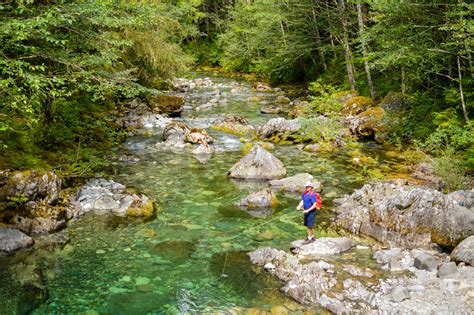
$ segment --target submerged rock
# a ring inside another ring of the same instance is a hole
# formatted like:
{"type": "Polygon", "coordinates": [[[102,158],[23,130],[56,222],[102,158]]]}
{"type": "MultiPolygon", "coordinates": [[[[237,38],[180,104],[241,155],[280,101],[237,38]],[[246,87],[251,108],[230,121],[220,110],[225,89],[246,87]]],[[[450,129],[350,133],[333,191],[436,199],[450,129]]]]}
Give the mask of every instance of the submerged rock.
{"type": "Polygon", "coordinates": [[[264,149],[259,146],[254,146],[251,151],[233,166],[228,172],[229,176],[236,179],[259,180],[266,180],[282,178],[286,175],[286,169],[281,161],[264,149]]]}
{"type": "Polygon", "coordinates": [[[260,82],[258,82],[254,84],[253,83],[252,88],[253,90],[259,92],[271,92],[273,91],[272,87],[268,84],[260,82]]]}
{"type": "Polygon", "coordinates": [[[374,183],[365,185],[360,189],[356,190],[352,195],[344,197],[336,209],[337,213],[336,223],[341,226],[356,234],[363,234],[371,236],[383,243],[403,246],[408,248],[423,247],[429,247],[431,242],[447,248],[453,248],[467,237],[474,234],[474,211],[461,206],[450,196],[429,188],[408,185],[406,181],[392,181],[394,182],[374,183]]]}
{"type": "Polygon", "coordinates": [[[305,244],[305,240],[300,240],[292,242],[291,247],[293,253],[299,256],[319,256],[340,254],[353,248],[355,244],[351,239],[343,237],[339,238],[322,237],[324,238],[319,238],[309,244],[305,244]]]}
{"type": "Polygon", "coordinates": [[[264,190],[257,192],[251,194],[239,201],[236,206],[246,209],[252,209],[271,208],[275,207],[278,203],[278,199],[273,191],[269,189],[264,189],[264,190]]]}
{"type": "Polygon", "coordinates": [[[313,190],[317,192],[322,192],[322,184],[319,182],[314,180],[314,178],[311,174],[305,173],[301,173],[296,175],[277,180],[273,180],[268,183],[272,189],[281,190],[288,192],[302,192],[305,188],[304,184],[310,181],[314,184],[313,190]]]}
{"type": "Polygon", "coordinates": [[[463,262],[468,264],[474,267],[474,236],[469,236],[457,245],[450,255],[452,259],[458,262],[463,262]]]}
{"type": "Polygon", "coordinates": [[[149,250],[150,254],[154,255],[158,255],[162,257],[167,260],[171,261],[175,263],[180,264],[184,263],[185,261],[189,259],[195,250],[196,245],[192,242],[181,240],[171,240],[167,241],[161,242],[155,245],[149,250]]]}
{"type": "Polygon", "coordinates": [[[270,106],[265,106],[260,109],[260,112],[264,114],[278,114],[282,111],[281,107],[274,105],[268,105],[270,106]]]}
{"type": "Polygon", "coordinates": [[[5,228],[0,226],[0,251],[7,252],[7,253],[15,251],[29,246],[33,244],[33,239],[27,235],[20,231],[15,229],[9,228],[5,228]]]}

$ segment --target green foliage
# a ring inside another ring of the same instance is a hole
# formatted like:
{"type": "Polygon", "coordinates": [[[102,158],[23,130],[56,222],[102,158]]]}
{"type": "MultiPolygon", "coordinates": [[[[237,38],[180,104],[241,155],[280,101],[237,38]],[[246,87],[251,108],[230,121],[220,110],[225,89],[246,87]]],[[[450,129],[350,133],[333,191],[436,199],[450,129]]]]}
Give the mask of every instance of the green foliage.
{"type": "Polygon", "coordinates": [[[434,159],[432,163],[436,175],[440,177],[444,185],[445,192],[450,192],[466,188],[465,185],[468,179],[468,169],[464,160],[451,154],[446,154],[434,159]]]}
{"type": "Polygon", "coordinates": [[[0,85],[0,156],[3,167],[27,167],[37,164],[44,164],[41,160],[45,156],[32,157],[45,150],[64,152],[76,147],[106,148],[120,140],[122,133],[116,129],[107,113],[114,108],[118,101],[133,97],[141,97],[151,92],[150,88],[184,69],[189,60],[182,52],[179,43],[187,33],[176,20],[168,15],[167,6],[159,3],[137,1],[127,2],[87,1],[17,1],[0,6],[0,85]],[[6,159],[11,155],[18,155],[20,160],[6,159]]]}
{"type": "Polygon", "coordinates": [[[7,197],[7,207],[14,209],[15,209],[21,206],[30,200],[30,199],[22,194],[18,194],[16,195],[7,197]]]}
{"type": "Polygon", "coordinates": [[[340,116],[339,112],[341,111],[342,105],[337,99],[336,94],[338,92],[337,88],[329,84],[323,84],[320,79],[309,84],[309,90],[316,94],[310,97],[309,112],[315,114],[322,114],[332,116],[340,116]]]}
{"type": "Polygon", "coordinates": [[[317,118],[300,118],[301,124],[301,128],[300,133],[304,139],[308,139],[313,142],[333,142],[337,139],[341,137],[341,133],[344,128],[341,122],[335,119],[317,118]]]}

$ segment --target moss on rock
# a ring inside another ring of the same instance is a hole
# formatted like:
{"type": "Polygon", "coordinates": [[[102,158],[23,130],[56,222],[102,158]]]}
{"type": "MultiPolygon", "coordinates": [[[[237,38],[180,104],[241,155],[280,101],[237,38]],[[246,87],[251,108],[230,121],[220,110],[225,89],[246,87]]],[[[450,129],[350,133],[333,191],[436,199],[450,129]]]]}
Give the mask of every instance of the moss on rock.
{"type": "Polygon", "coordinates": [[[343,103],[342,114],[345,116],[354,116],[359,114],[367,110],[372,107],[376,106],[376,103],[370,98],[363,96],[355,96],[348,99],[343,103]]]}
{"type": "Polygon", "coordinates": [[[126,214],[126,216],[131,217],[135,217],[148,218],[154,215],[154,204],[152,200],[148,200],[148,202],[141,204],[135,205],[137,204],[133,204],[127,209],[126,214]]]}

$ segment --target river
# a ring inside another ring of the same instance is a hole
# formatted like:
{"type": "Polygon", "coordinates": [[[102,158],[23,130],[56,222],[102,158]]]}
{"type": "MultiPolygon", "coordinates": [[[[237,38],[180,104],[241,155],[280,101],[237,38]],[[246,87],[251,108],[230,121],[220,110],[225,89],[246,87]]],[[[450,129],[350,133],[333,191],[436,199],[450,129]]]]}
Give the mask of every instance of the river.
{"type": "MultiPolygon", "coordinates": [[[[227,170],[242,157],[242,144],[238,137],[210,130],[220,151],[206,161],[200,161],[187,150],[172,150],[155,145],[161,141],[161,133],[151,130],[150,135],[130,137],[123,145],[113,150],[117,155],[125,153],[134,157],[135,162],[115,162],[115,172],[109,177],[125,185],[135,187],[157,200],[159,210],[155,219],[141,222],[106,216],[86,215],[68,226],[70,243],[61,250],[49,251],[45,249],[17,255],[14,260],[17,265],[32,263],[44,270],[49,299],[32,314],[99,314],[193,313],[258,308],[268,310],[280,304],[293,309],[303,308],[278,291],[282,284],[249,263],[246,252],[266,245],[287,250],[291,241],[306,236],[301,214],[294,209],[299,201],[291,196],[279,195],[279,207],[267,218],[254,217],[231,205],[249,193],[264,187],[265,183],[232,181],[227,176],[227,170]]],[[[365,179],[361,167],[354,164],[346,151],[322,154],[306,153],[294,146],[276,146],[272,153],[284,162],[289,176],[304,172],[312,173],[324,186],[324,209],[318,214],[316,236],[333,236],[343,234],[331,225],[331,198],[326,196],[341,196],[362,185],[365,179]]],[[[274,103],[277,94],[251,91],[251,83],[244,80],[224,77],[210,77],[215,84],[211,87],[194,89],[184,94],[188,106],[181,119],[191,126],[208,128],[213,120],[227,113],[237,113],[247,117],[252,124],[260,124],[276,116],[259,114],[261,106],[274,103]],[[212,108],[198,110],[194,109],[217,95],[219,89],[219,101],[212,108]]],[[[360,151],[376,160],[378,167],[392,168],[400,162],[384,155],[384,150],[373,142],[363,143],[360,151]]],[[[361,250],[353,254],[342,255],[332,260],[379,269],[368,251],[361,250]]],[[[12,298],[16,293],[4,289],[1,296],[5,299],[12,298]]],[[[9,281],[6,272],[1,272],[0,280],[9,281]]]]}

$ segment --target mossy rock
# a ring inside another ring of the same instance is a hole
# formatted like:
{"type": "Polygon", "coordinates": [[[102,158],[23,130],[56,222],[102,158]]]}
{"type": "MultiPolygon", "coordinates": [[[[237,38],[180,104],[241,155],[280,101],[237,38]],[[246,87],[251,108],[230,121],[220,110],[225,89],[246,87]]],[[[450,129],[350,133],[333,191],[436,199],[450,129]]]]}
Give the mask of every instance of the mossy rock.
{"type": "Polygon", "coordinates": [[[345,91],[340,91],[335,93],[332,95],[338,102],[343,103],[349,99],[356,96],[359,96],[359,93],[355,90],[343,90],[345,91]]]}
{"type": "Polygon", "coordinates": [[[149,201],[142,205],[137,205],[133,204],[127,209],[126,214],[129,217],[133,217],[148,218],[153,216],[154,212],[154,204],[152,200],[149,200],[149,201]]]}
{"type": "Polygon", "coordinates": [[[158,95],[149,95],[147,98],[147,102],[154,113],[161,114],[165,114],[170,116],[175,117],[180,115],[183,109],[185,102],[184,97],[180,96],[158,95]]]}
{"type": "Polygon", "coordinates": [[[391,91],[385,96],[379,104],[380,107],[386,110],[395,111],[401,111],[409,109],[411,107],[411,103],[408,97],[405,95],[391,91]]]}
{"type": "Polygon", "coordinates": [[[185,261],[189,259],[194,252],[196,248],[195,244],[191,242],[182,240],[171,240],[167,241],[161,242],[155,245],[149,250],[150,254],[154,255],[158,255],[162,257],[167,260],[171,261],[178,264],[184,263],[185,261]]]}
{"type": "Polygon", "coordinates": [[[385,116],[385,110],[380,107],[372,107],[356,116],[359,123],[355,129],[356,133],[361,136],[368,136],[375,135],[376,133],[384,131],[385,127],[383,123],[383,119],[385,116]]]}
{"type": "Polygon", "coordinates": [[[273,144],[268,142],[256,142],[258,143],[246,142],[242,147],[242,153],[245,155],[250,152],[250,151],[255,145],[255,144],[259,145],[267,151],[272,150],[275,148],[273,144]]]}
{"type": "Polygon", "coordinates": [[[365,155],[361,152],[359,150],[355,150],[348,153],[348,154],[352,159],[351,158],[351,163],[358,165],[368,166],[369,165],[376,165],[378,162],[374,159],[370,157],[365,155]]]}
{"type": "Polygon", "coordinates": [[[363,96],[355,96],[348,99],[348,100],[344,102],[342,110],[342,114],[345,116],[354,116],[359,114],[367,110],[372,107],[376,106],[376,104],[371,98],[363,96]]]}
{"type": "Polygon", "coordinates": [[[283,95],[279,95],[276,99],[275,102],[278,104],[289,104],[291,101],[287,96],[283,95]]]}

